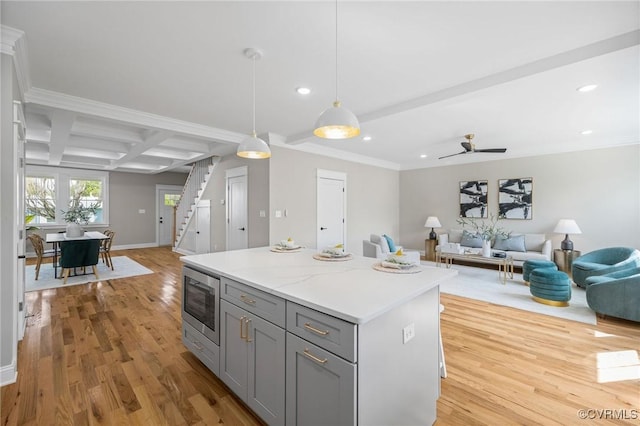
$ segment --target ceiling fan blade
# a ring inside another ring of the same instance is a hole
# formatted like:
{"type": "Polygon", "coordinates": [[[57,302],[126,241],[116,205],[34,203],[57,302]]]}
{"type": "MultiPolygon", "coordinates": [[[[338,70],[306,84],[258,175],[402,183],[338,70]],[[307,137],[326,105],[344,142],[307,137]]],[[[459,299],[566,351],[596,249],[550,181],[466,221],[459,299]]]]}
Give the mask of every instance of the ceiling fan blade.
{"type": "Polygon", "coordinates": [[[494,148],[492,149],[477,149],[473,152],[497,153],[502,153],[506,152],[507,149],[505,148],[494,148]]]}
{"type": "Polygon", "coordinates": [[[458,155],[465,154],[469,151],[464,151],[462,152],[461,152],[440,157],[437,159],[442,159],[458,155]]]}
{"type": "Polygon", "coordinates": [[[461,142],[461,146],[465,149],[465,152],[468,152],[473,151],[472,146],[470,142],[461,142]]]}

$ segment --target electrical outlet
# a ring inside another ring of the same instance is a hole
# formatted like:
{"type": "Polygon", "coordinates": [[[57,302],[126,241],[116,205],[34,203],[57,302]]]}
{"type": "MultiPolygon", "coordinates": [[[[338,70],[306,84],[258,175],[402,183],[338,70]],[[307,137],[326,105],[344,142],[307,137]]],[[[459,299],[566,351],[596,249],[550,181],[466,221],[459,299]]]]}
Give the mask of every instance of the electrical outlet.
{"type": "Polygon", "coordinates": [[[416,324],[412,323],[403,328],[403,344],[405,344],[415,337],[415,325],[416,324]]]}
{"type": "Polygon", "coordinates": [[[277,218],[281,218],[282,216],[282,211],[280,210],[275,210],[275,217],[277,218]]]}

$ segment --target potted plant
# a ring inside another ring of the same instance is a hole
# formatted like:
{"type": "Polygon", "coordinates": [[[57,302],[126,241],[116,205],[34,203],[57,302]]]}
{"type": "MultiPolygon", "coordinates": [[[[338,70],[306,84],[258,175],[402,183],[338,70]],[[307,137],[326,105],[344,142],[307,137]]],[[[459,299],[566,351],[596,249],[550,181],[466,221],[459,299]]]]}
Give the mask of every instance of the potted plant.
{"type": "Polygon", "coordinates": [[[66,233],[67,237],[76,238],[84,235],[84,231],[80,225],[85,225],[96,215],[97,211],[100,207],[100,202],[94,203],[87,206],[83,205],[75,199],[70,205],[68,211],[62,211],[64,220],[67,224],[66,233]]]}
{"type": "Polygon", "coordinates": [[[476,218],[461,218],[457,219],[457,223],[461,224],[464,227],[468,226],[474,230],[475,234],[479,236],[483,241],[482,250],[482,255],[485,257],[491,257],[491,241],[497,237],[508,238],[512,233],[497,225],[501,218],[490,213],[488,220],[476,221],[476,218]]]}

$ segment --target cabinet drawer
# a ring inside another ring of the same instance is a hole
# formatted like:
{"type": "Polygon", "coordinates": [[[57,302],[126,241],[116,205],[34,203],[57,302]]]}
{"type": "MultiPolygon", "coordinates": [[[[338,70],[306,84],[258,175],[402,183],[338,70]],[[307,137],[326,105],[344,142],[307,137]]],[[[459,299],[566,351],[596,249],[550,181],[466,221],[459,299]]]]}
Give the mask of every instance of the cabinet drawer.
{"type": "Polygon", "coordinates": [[[183,322],[182,327],[182,340],[184,345],[197,357],[217,376],[219,376],[219,361],[220,357],[219,346],[218,346],[207,338],[193,327],[187,323],[183,322]]]}
{"type": "Polygon", "coordinates": [[[287,302],[287,320],[286,329],[292,333],[325,349],[335,354],[352,362],[357,362],[357,352],[356,348],[357,340],[357,329],[356,325],[334,317],[300,305],[291,302],[287,302]]]}
{"type": "Polygon", "coordinates": [[[233,303],[252,313],[257,315],[283,328],[285,327],[285,311],[286,305],[284,299],[280,298],[238,282],[222,277],[221,280],[221,298],[233,303]]]}

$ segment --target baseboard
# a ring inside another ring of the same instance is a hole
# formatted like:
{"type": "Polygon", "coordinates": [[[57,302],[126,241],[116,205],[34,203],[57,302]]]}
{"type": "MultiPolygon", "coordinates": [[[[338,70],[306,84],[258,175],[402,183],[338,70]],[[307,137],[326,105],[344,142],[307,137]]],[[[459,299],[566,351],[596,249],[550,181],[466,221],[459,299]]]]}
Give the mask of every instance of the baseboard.
{"type": "Polygon", "coordinates": [[[17,370],[15,362],[12,362],[12,364],[5,366],[0,367],[0,386],[8,385],[17,382],[17,370]]]}
{"type": "Polygon", "coordinates": [[[158,244],[155,242],[151,243],[134,244],[120,245],[113,245],[111,248],[112,251],[119,250],[136,249],[145,248],[149,248],[158,247],[158,244]]]}
{"type": "Polygon", "coordinates": [[[184,255],[192,255],[196,253],[191,251],[190,251],[180,248],[174,248],[173,251],[184,255]]]}

